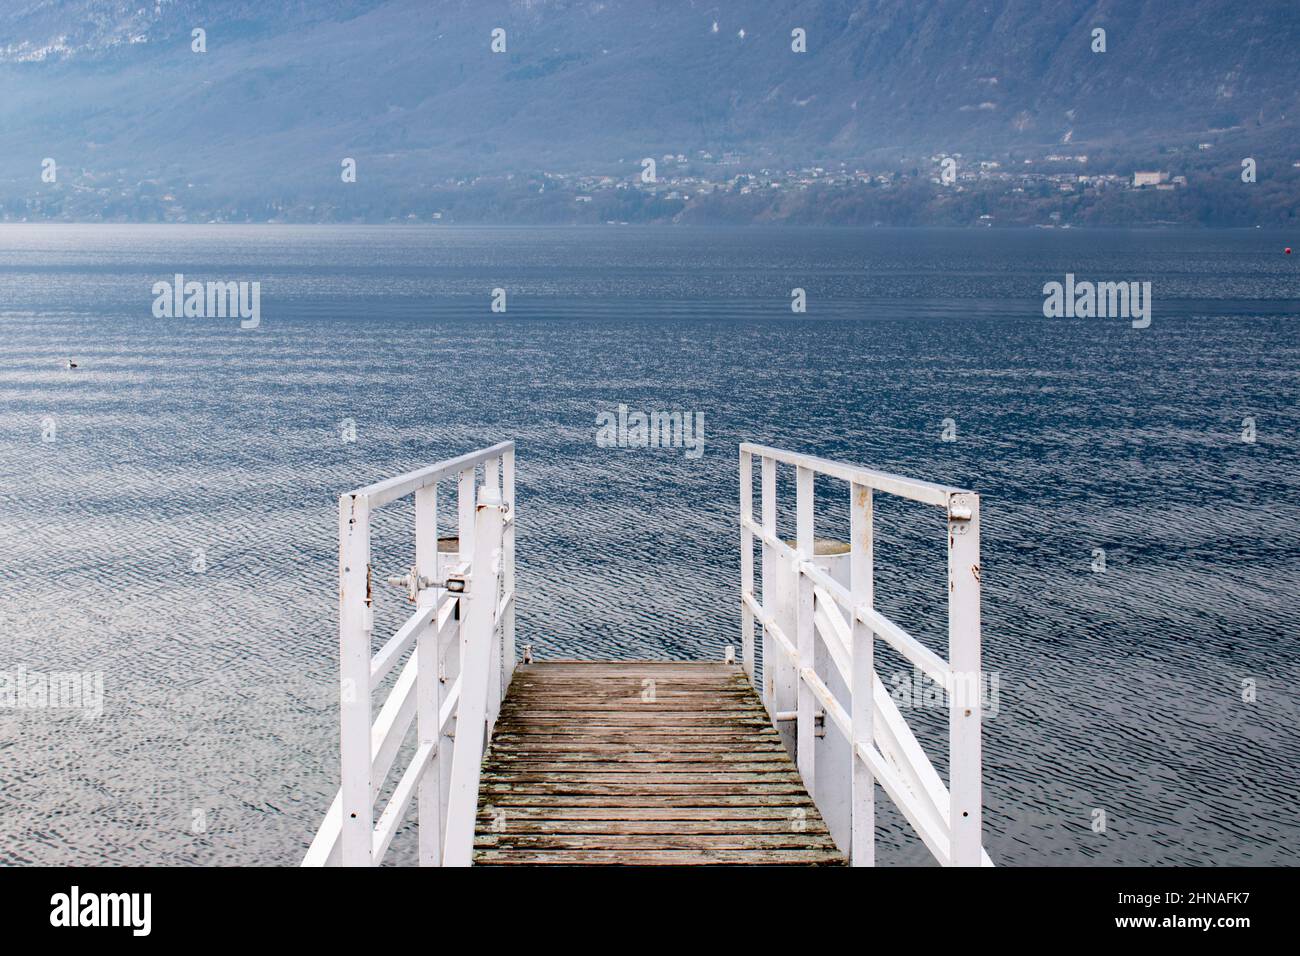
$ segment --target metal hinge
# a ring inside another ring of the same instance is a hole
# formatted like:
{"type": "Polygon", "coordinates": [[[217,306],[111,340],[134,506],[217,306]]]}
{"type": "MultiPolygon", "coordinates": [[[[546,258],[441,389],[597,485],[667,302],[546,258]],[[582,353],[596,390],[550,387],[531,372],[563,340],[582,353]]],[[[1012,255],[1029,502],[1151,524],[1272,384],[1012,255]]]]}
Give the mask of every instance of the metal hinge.
{"type": "Polygon", "coordinates": [[[416,568],[412,567],[407,574],[400,576],[391,576],[386,578],[386,584],[406,588],[408,601],[412,603],[416,603],[420,591],[430,588],[440,588],[452,593],[465,594],[468,576],[460,574],[448,574],[445,580],[436,580],[419,575],[416,568]]]}
{"type": "Polygon", "coordinates": [[[950,494],[948,506],[948,519],[953,526],[952,530],[955,534],[964,535],[974,515],[973,503],[969,499],[968,494],[950,494]]]}

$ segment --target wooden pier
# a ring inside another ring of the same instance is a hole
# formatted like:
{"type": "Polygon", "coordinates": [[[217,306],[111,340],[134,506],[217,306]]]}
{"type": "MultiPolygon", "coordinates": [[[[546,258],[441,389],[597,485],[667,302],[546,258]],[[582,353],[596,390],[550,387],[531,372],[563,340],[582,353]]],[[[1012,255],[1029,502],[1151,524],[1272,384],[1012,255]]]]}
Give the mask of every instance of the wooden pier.
{"type": "Polygon", "coordinates": [[[474,864],[745,864],[824,865],[844,862],[760,701],[740,666],[723,664],[642,662],[550,662],[519,665],[502,706],[481,774],[474,864]]]}
{"type": "Polygon", "coordinates": [[[516,527],[515,445],[507,441],[342,494],[338,514],[340,787],[303,859],[304,866],[381,865],[399,833],[415,832],[406,852],[424,866],[685,864],[874,865],[876,789],[882,789],[940,865],[992,865],[982,845],[979,497],[976,493],[750,443],[739,446],[737,642],[715,646],[722,663],[533,661],[529,645],[516,653],[516,527]],[[942,510],[946,516],[947,582],[947,654],[942,655],[876,608],[874,597],[874,496],[881,493],[942,510]],[[948,716],[946,782],[925,753],[945,740],[920,740],[874,667],[875,645],[883,643],[939,689],[948,716]],[[371,548],[372,518],[379,509],[413,497],[413,565],[376,568],[371,548]],[[848,510],[847,540],[829,549],[818,527],[818,500],[834,494],[848,510]],[[375,634],[375,605],[405,599],[410,615],[394,633],[375,634]],[[794,480],[795,499],[780,509],[778,467],[794,480]],[[777,533],[793,524],[793,540],[777,533]]]}

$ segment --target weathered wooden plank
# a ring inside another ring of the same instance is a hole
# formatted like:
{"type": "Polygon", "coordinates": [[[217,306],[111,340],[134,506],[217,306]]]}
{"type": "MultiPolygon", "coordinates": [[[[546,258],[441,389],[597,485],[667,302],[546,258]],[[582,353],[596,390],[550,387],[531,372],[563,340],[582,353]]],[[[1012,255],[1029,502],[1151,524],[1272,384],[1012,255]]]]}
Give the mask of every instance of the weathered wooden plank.
{"type": "Polygon", "coordinates": [[[521,716],[533,713],[661,714],[667,712],[689,713],[716,718],[729,713],[752,713],[755,709],[752,700],[739,697],[729,700],[712,695],[696,697],[681,695],[671,697],[666,695],[651,701],[612,698],[565,701],[540,696],[529,700],[506,702],[505,712],[521,716]]]}
{"type": "MultiPolygon", "coordinates": [[[[705,740],[651,740],[624,742],[616,742],[593,738],[589,740],[553,739],[516,735],[507,741],[494,736],[493,743],[497,753],[510,755],[535,754],[544,759],[551,754],[591,753],[595,754],[606,753],[626,755],[652,755],[656,754],[679,755],[720,754],[716,743],[705,740]]],[[[785,754],[778,738],[740,739],[729,742],[727,752],[735,754],[785,754]]]]}
{"type": "Polygon", "coordinates": [[[689,670],[678,668],[667,668],[644,670],[619,666],[608,666],[602,670],[591,667],[586,671],[570,671],[562,673],[541,675],[534,671],[521,674],[521,687],[540,685],[589,685],[603,682],[610,686],[637,686],[648,680],[680,681],[722,687],[745,687],[748,682],[738,671],[730,670],[724,665],[718,665],[721,671],[689,670]]]}
{"type": "Polygon", "coordinates": [[[599,685],[605,689],[628,687],[641,687],[651,682],[677,686],[712,687],[722,689],[744,689],[748,683],[742,675],[720,676],[719,674],[694,671],[681,671],[676,673],[665,671],[654,672],[638,671],[631,673],[624,669],[600,673],[539,676],[536,672],[528,672],[520,675],[520,688],[539,687],[590,687],[599,685]]]}
{"type": "MultiPolygon", "coordinates": [[[[668,678],[659,677],[634,680],[603,679],[588,681],[556,682],[524,682],[518,686],[518,694],[523,695],[536,695],[553,693],[561,697],[580,697],[590,694],[615,697],[621,699],[639,698],[643,695],[656,696],[661,692],[692,696],[720,694],[732,697],[744,696],[745,687],[738,684],[720,684],[714,680],[689,677],[683,678],[668,678]]],[[[516,691],[512,684],[511,693],[516,691]]]]}
{"type": "Polygon", "coordinates": [[[776,759],[765,762],[748,762],[726,761],[715,755],[709,755],[708,761],[694,760],[642,762],[610,760],[563,760],[555,761],[521,760],[515,761],[500,759],[494,763],[492,773],[501,778],[517,778],[566,773],[580,773],[586,775],[623,774],[639,775],[648,774],[663,774],[667,775],[729,773],[751,774],[788,773],[788,764],[776,759]]]}
{"type": "Polygon", "coordinates": [[[557,720],[553,719],[545,722],[527,719],[516,721],[510,721],[501,733],[506,737],[558,733],[578,734],[589,733],[594,729],[606,729],[617,732],[665,735],[699,733],[725,734],[738,739],[761,740],[765,738],[780,738],[775,731],[758,725],[757,720],[735,720],[727,724],[708,724],[670,725],[660,721],[649,721],[643,726],[607,719],[575,721],[557,720]]]}
{"type": "Polygon", "coordinates": [[[573,783],[551,783],[537,782],[503,783],[485,781],[479,791],[486,797],[515,793],[536,795],[643,796],[677,795],[690,796],[720,795],[731,796],[801,794],[805,791],[800,783],[774,783],[770,784],[750,783],[693,783],[677,784],[655,781],[624,783],[603,783],[596,781],[573,783]]]}
{"type": "Polygon", "coordinates": [[[551,773],[530,771],[492,771],[483,773],[482,782],[486,784],[499,784],[511,786],[533,784],[597,784],[603,786],[619,784],[631,784],[638,787],[681,786],[692,784],[708,784],[715,787],[723,784],[756,785],[799,784],[798,773],[770,769],[758,772],[700,772],[680,771],[647,775],[643,773],[631,773],[615,769],[601,773],[556,771],[551,773]]]}
{"type": "Polygon", "coordinates": [[[666,746],[658,752],[652,752],[610,748],[598,749],[579,749],[543,751],[517,748],[499,751],[494,755],[496,764],[514,769],[528,766],[551,767],[574,764],[609,765],[628,767],[650,766],[667,768],[683,765],[717,765],[724,766],[784,764],[784,754],[765,749],[731,753],[720,753],[715,750],[702,750],[678,752],[666,746]]]}
{"type": "Polygon", "coordinates": [[[507,713],[521,714],[534,710],[580,710],[586,713],[660,713],[665,710],[685,710],[695,714],[716,714],[731,710],[753,710],[753,700],[747,696],[724,697],[717,695],[687,695],[681,693],[667,694],[643,701],[640,697],[579,697],[567,698],[539,695],[506,700],[507,713]]]}
{"type": "Polygon", "coordinates": [[[660,696],[652,700],[636,698],[593,700],[561,700],[539,695],[525,700],[507,700],[502,712],[519,715],[550,713],[572,714],[601,713],[629,713],[638,714],[687,713],[716,719],[731,713],[749,714],[761,710],[752,706],[752,700],[738,696],[729,700],[712,695],[688,696],[684,695],[660,696]]]}
{"type": "MultiPolygon", "coordinates": [[[[497,810],[505,810],[504,818],[509,821],[553,821],[561,823],[587,821],[643,822],[652,825],[662,822],[702,821],[722,825],[732,822],[784,822],[793,819],[799,805],[713,806],[637,806],[633,807],[565,805],[547,802],[540,805],[510,803],[500,806],[494,803],[485,803],[479,810],[479,819],[489,830],[503,817],[497,810]]],[[[825,826],[819,818],[805,817],[808,826],[825,826]]]]}
{"type": "Polygon", "coordinates": [[[761,723],[766,717],[760,713],[727,712],[717,715],[686,711],[600,712],[549,712],[535,711],[517,715],[511,714],[536,726],[557,724],[575,728],[593,725],[621,727],[665,727],[672,730],[691,727],[703,729],[709,728],[722,729],[731,732],[761,723]]]}
{"type": "MultiPolygon", "coordinates": [[[[627,736],[631,735],[660,736],[695,735],[732,737],[742,730],[750,732],[755,736],[767,736],[755,722],[737,720],[729,725],[711,725],[697,726],[667,725],[661,722],[650,722],[644,727],[606,720],[600,721],[573,721],[554,720],[547,722],[512,723],[502,734],[507,737],[563,734],[572,735],[591,735],[602,736],[606,733],[627,736]]],[[[776,737],[776,732],[772,731],[770,735],[776,737]]]]}
{"type": "Polygon", "coordinates": [[[625,747],[594,743],[562,745],[532,749],[515,744],[492,755],[492,759],[503,766],[529,762],[574,763],[595,763],[606,762],[630,765],[644,763],[687,764],[703,764],[718,761],[724,763],[782,763],[787,756],[766,746],[738,749],[730,753],[721,753],[704,743],[678,749],[666,742],[661,744],[625,747]]]}
{"type": "Polygon", "coordinates": [[[584,681],[613,680],[628,682],[639,682],[646,679],[673,679],[701,681],[712,681],[723,684],[744,681],[744,675],[734,666],[722,664],[709,665],[671,663],[648,663],[636,665],[597,663],[572,665],[548,662],[541,666],[548,669],[545,675],[534,671],[522,675],[526,683],[534,683],[542,680],[559,682],[580,683],[584,681]]]}
{"type": "MultiPolygon", "coordinates": [[[[648,701],[657,697],[716,698],[726,700],[749,699],[743,687],[729,685],[721,686],[712,681],[648,679],[636,682],[602,681],[557,685],[540,683],[531,685],[526,684],[518,688],[519,699],[537,699],[543,696],[566,700],[583,700],[648,701]]],[[[516,693],[512,685],[511,694],[516,693]]]]}
{"type": "Polygon", "coordinates": [[[782,849],[834,849],[834,842],[826,832],[815,833],[807,832],[694,834],[686,833],[628,834],[531,834],[506,831],[502,833],[479,833],[476,838],[476,847],[483,849],[591,850],[608,849],[637,850],[721,849],[727,850],[782,849]]]}
{"type": "Polygon", "coordinates": [[[704,697],[719,696],[725,699],[748,699],[745,686],[731,684],[721,685],[712,680],[648,678],[635,681],[605,680],[557,683],[547,682],[523,683],[516,688],[513,684],[510,689],[512,695],[518,694],[519,698],[535,698],[543,696],[554,696],[559,699],[586,699],[590,696],[623,700],[649,699],[660,696],[704,697]]]}
{"type": "Polygon", "coordinates": [[[521,805],[544,807],[618,807],[632,808],[653,807],[727,807],[802,806],[813,810],[814,806],[806,793],[751,794],[739,795],[699,793],[646,795],[642,794],[626,794],[617,796],[581,794],[546,794],[508,792],[485,796],[485,801],[498,807],[521,805]]]}
{"type": "Polygon", "coordinates": [[[543,865],[547,864],[579,866],[610,865],[616,866],[767,865],[843,865],[843,857],[838,851],[821,849],[785,850],[724,850],[712,849],[670,850],[629,852],[624,850],[550,850],[510,848],[478,851],[475,857],[476,865],[543,865]]]}
{"type": "Polygon", "coordinates": [[[829,833],[824,824],[795,820],[788,813],[764,819],[641,819],[594,820],[574,819],[523,819],[509,814],[482,820],[481,833],[592,835],[643,835],[666,834],[726,835],[731,834],[780,835],[798,831],[793,828],[800,825],[807,831],[823,834],[829,833]]]}

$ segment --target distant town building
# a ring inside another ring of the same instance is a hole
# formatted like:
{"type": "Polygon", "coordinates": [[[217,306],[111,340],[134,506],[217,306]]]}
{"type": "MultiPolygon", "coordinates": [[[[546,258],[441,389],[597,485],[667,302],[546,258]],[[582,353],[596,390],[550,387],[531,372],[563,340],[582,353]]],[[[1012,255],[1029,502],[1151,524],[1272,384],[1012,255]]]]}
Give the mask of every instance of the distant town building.
{"type": "Polygon", "coordinates": [[[1167,182],[1169,178],[1169,172],[1153,171],[1135,171],[1133,185],[1135,188],[1147,186],[1153,186],[1162,184],[1167,182]]]}

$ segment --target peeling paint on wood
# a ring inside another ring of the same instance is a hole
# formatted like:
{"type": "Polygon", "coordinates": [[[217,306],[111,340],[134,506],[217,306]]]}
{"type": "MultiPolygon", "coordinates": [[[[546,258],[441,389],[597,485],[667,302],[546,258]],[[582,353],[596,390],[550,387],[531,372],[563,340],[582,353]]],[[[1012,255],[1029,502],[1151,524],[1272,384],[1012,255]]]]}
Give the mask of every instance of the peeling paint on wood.
{"type": "Polygon", "coordinates": [[[505,701],[483,769],[475,844],[475,864],[604,864],[608,865],[839,864],[844,862],[742,670],[725,664],[555,662],[520,665],[505,701]],[[646,680],[653,681],[654,695],[644,695],[646,680]]]}

